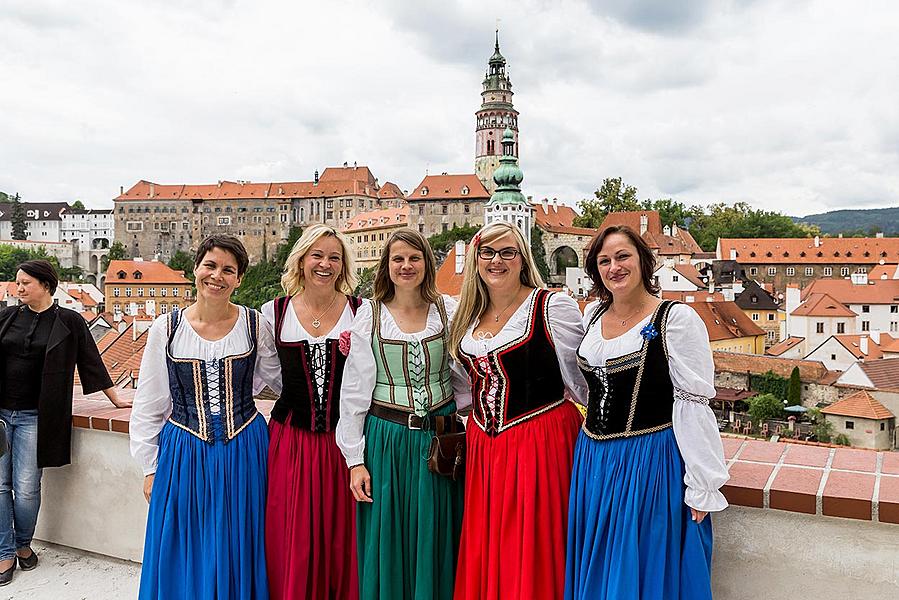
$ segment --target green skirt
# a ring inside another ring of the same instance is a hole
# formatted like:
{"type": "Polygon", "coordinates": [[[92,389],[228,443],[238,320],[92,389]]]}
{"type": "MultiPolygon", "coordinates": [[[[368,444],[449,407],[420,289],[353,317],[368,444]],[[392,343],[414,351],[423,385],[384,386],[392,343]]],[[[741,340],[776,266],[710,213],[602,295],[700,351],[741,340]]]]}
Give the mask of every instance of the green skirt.
{"type": "MultiPolygon", "coordinates": [[[[452,599],[463,510],[463,486],[445,477],[431,473],[427,467],[426,458],[433,432],[412,430],[404,426],[369,415],[365,424],[365,464],[371,476],[373,503],[358,503],[357,521],[360,598],[371,599],[409,600],[452,599]]],[[[434,411],[435,415],[449,414],[455,410],[454,403],[434,411]]]]}

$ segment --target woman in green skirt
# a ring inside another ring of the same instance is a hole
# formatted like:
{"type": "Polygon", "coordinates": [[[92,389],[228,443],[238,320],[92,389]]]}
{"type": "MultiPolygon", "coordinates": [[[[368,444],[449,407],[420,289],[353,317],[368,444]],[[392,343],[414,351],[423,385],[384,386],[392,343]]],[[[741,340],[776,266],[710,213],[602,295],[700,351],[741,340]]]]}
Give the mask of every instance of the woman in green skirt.
{"type": "Polygon", "coordinates": [[[455,410],[470,405],[471,397],[467,374],[453,363],[447,353],[446,336],[457,303],[436,291],[436,262],[426,238],[411,229],[401,229],[392,234],[382,252],[373,287],[373,299],[360,307],[349,335],[342,335],[341,351],[348,352],[341,390],[341,413],[335,437],[350,469],[350,488],[358,504],[357,522],[360,598],[418,599],[452,599],[461,523],[463,490],[461,483],[428,471],[426,456],[435,431],[462,431],[455,410]]]}

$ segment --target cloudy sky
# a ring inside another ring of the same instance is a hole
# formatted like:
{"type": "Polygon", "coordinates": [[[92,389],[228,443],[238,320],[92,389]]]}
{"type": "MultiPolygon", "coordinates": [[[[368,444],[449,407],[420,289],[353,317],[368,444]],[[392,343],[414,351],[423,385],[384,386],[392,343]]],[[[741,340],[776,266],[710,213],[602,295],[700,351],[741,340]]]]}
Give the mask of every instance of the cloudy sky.
{"type": "Polygon", "coordinates": [[[377,177],[411,191],[427,172],[473,172],[474,115],[498,17],[502,50],[509,63],[520,122],[525,194],[573,203],[592,194],[605,177],[621,176],[645,198],[671,197],[688,204],[747,201],[758,207],[800,215],[841,208],[899,206],[899,45],[896,38],[899,4],[893,0],[854,3],[841,0],[519,0],[511,2],[411,0],[301,2],[296,0],[4,0],[0,5],[0,189],[32,201],[84,201],[87,206],[110,206],[112,197],[142,178],[160,183],[207,183],[223,179],[261,181],[311,180],[314,170],[353,161],[370,166],[377,177]]]}

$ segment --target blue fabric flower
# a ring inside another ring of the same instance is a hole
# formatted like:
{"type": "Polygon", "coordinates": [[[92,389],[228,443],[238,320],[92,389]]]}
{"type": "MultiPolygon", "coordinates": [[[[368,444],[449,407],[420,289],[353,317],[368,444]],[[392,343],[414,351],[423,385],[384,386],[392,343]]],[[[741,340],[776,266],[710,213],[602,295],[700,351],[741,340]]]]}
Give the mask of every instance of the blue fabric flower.
{"type": "Polygon", "coordinates": [[[659,334],[652,322],[650,322],[642,328],[640,332],[642,337],[647,341],[651,340],[659,335],[659,334]]]}

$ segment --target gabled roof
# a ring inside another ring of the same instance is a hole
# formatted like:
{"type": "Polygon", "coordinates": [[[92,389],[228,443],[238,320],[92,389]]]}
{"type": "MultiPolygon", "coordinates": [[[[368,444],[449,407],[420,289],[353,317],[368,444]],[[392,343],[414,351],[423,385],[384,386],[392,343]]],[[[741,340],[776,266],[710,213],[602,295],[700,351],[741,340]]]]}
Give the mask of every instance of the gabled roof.
{"type": "Polygon", "coordinates": [[[409,210],[408,205],[401,208],[394,208],[372,211],[358,215],[347,222],[344,229],[344,233],[352,233],[360,231],[390,227],[406,226],[408,224],[409,210]]]}
{"type": "Polygon", "coordinates": [[[860,391],[821,409],[822,413],[830,415],[880,420],[894,418],[895,415],[874,398],[866,391],[860,391]]]}
{"type": "Polygon", "coordinates": [[[750,280],[744,283],[744,289],[740,294],[735,297],[735,301],[743,310],[776,310],[780,307],[772,294],[754,281],[750,280]]]}
{"type": "Polygon", "coordinates": [[[373,187],[377,183],[371,171],[367,166],[353,166],[335,167],[327,167],[322,173],[319,179],[319,183],[327,183],[341,181],[358,181],[373,187]]]}
{"type": "MultiPolygon", "coordinates": [[[[38,221],[42,220],[55,221],[62,221],[61,215],[69,209],[69,205],[64,202],[34,203],[23,202],[21,203],[26,215],[26,221],[38,221]]],[[[0,221],[10,221],[12,215],[13,203],[0,203],[0,221]]]]}
{"type": "Polygon", "coordinates": [[[183,272],[174,270],[163,263],[155,261],[111,260],[107,270],[105,284],[141,284],[145,285],[160,284],[190,284],[189,280],[185,278],[183,272]],[[136,273],[140,273],[140,278],[136,277],[136,273]]]}
{"type": "Polygon", "coordinates": [[[794,359],[787,359],[770,356],[718,351],[713,351],[713,356],[716,372],[764,374],[769,370],[782,377],[790,377],[793,368],[798,366],[801,380],[805,382],[818,382],[832,379],[834,374],[829,371],[821,361],[814,361],[794,359]]]}
{"type": "Polygon", "coordinates": [[[450,199],[461,200],[470,200],[486,201],[491,197],[476,174],[445,174],[443,175],[428,175],[423,179],[407,199],[410,202],[450,199]],[[467,193],[462,192],[467,189],[467,193]]]}
{"type": "Polygon", "coordinates": [[[854,312],[832,297],[827,294],[822,293],[820,294],[816,293],[808,296],[806,300],[791,313],[792,316],[838,317],[853,317],[857,316],[854,312]]]}
{"type": "Polygon", "coordinates": [[[675,263],[673,269],[678,273],[683,276],[689,281],[700,288],[706,287],[707,283],[702,278],[696,267],[689,263],[675,263]]]}
{"type": "Polygon", "coordinates": [[[640,234],[641,230],[641,223],[645,217],[646,229],[641,235],[650,247],[660,255],[691,255],[702,252],[701,248],[687,230],[677,227],[671,229],[669,235],[665,234],[658,211],[624,211],[608,213],[599,229],[601,231],[611,226],[625,226],[640,234]]]}
{"type": "Polygon", "coordinates": [[[895,264],[886,264],[882,265],[877,265],[869,270],[868,275],[869,280],[891,279],[895,279],[899,278],[899,265],[895,264]]]}
{"type": "MultiPolygon", "coordinates": [[[[852,354],[855,358],[863,360],[875,360],[883,357],[882,346],[876,342],[868,335],[839,334],[831,336],[852,354]],[[867,337],[868,353],[866,354],[861,351],[861,338],[867,337]]],[[[882,332],[880,338],[881,343],[891,342],[895,341],[892,337],[882,332]]]]}
{"type": "Polygon", "coordinates": [[[570,206],[563,204],[559,204],[555,199],[551,202],[542,202],[532,201],[531,204],[534,210],[536,224],[563,227],[572,227],[574,218],[578,216],[576,211],[570,206]]]}
{"type": "Polygon", "coordinates": [[[731,259],[731,250],[737,251],[735,259],[742,264],[832,264],[837,263],[860,264],[876,264],[883,260],[888,263],[899,263],[899,238],[819,238],[819,246],[815,247],[815,238],[719,238],[718,243],[718,257],[724,259],[731,259]]]}
{"type": "Polygon", "coordinates": [[[827,294],[844,305],[856,304],[899,304],[899,280],[873,280],[869,279],[867,284],[857,284],[848,279],[819,279],[812,282],[802,290],[801,297],[804,299],[812,294],[819,293],[827,294]]]}
{"type": "Polygon", "coordinates": [[[380,199],[405,199],[405,195],[401,189],[395,184],[391,182],[385,182],[380,188],[377,193],[377,197],[380,199]]]}
{"type": "Polygon", "coordinates": [[[862,362],[858,364],[872,383],[875,388],[895,389],[899,388],[899,358],[889,358],[862,362]]]}
{"type": "Polygon", "coordinates": [[[686,305],[695,310],[705,324],[709,334],[709,341],[715,341],[753,336],[762,336],[766,333],[748,317],[734,302],[694,302],[686,305]]]}
{"type": "Polygon", "coordinates": [[[803,337],[791,336],[786,339],[770,347],[765,353],[766,355],[773,356],[780,356],[791,349],[802,343],[806,339],[803,337]]]}

